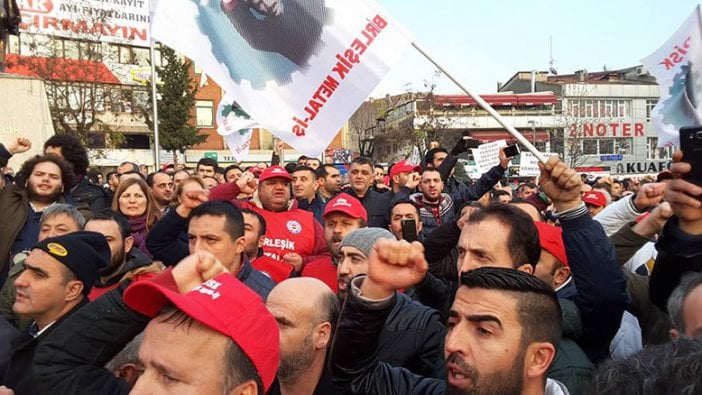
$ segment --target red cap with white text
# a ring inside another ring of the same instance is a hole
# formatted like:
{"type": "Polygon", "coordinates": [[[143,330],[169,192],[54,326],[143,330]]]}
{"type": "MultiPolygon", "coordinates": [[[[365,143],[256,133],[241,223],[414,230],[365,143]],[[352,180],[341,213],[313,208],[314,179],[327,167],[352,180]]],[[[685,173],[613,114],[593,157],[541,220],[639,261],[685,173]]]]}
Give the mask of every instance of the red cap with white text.
{"type": "Polygon", "coordinates": [[[267,179],[276,178],[276,177],[285,179],[291,182],[292,178],[291,176],[284,167],[277,165],[269,167],[262,171],[259,177],[259,181],[263,181],[267,179]]]}
{"type": "Polygon", "coordinates": [[[132,309],[146,316],[154,317],[170,302],[188,316],[208,327],[213,329],[232,339],[243,351],[255,366],[263,384],[264,390],[268,390],[275,377],[279,363],[279,330],[276,320],[266,308],[261,297],[229,273],[223,273],[196,287],[184,295],[158,282],[147,280],[133,283],[124,291],[124,302],[132,309]]]}
{"type": "Polygon", "coordinates": [[[346,193],[341,193],[327,203],[322,217],[324,218],[329,214],[333,212],[340,212],[345,214],[354,218],[361,218],[366,222],[368,219],[366,210],[359,200],[346,193]]]}

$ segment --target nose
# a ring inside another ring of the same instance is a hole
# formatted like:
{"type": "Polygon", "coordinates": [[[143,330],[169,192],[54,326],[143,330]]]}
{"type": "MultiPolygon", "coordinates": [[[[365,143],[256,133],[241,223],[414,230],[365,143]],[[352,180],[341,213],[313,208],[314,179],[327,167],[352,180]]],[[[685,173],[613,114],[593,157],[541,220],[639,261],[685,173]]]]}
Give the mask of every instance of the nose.
{"type": "Polygon", "coordinates": [[[14,283],[16,289],[17,288],[23,288],[28,286],[28,270],[24,270],[16,279],[14,283]]]}
{"type": "Polygon", "coordinates": [[[461,324],[460,321],[452,330],[448,332],[445,341],[445,357],[453,353],[458,353],[462,355],[466,354],[464,349],[462,349],[461,345],[460,336],[456,335],[460,332],[459,328],[461,324]]]}
{"type": "Polygon", "coordinates": [[[155,387],[153,384],[154,379],[152,378],[150,373],[144,372],[137,380],[134,386],[130,392],[130,394],[146,395],[149,394],[156,394],[155,387]]]}
{"type": "Polygon", "coordinates": [[[468,272],[472,270],[477,269],[479,266],[474,260],[470,258],[470,254],[466,253],[463,258],[464,259],[459,259],[458,264],[458,273],[459,275],[464,272],[468,272]]]}
{"type": "Polygon", "coordinates": [[[349,264],[348,264],[346,259],[342,258],[338,265],[338,275],[341,276],[345,276],[349,274],[350,274],[349,268],[349,264]]]}

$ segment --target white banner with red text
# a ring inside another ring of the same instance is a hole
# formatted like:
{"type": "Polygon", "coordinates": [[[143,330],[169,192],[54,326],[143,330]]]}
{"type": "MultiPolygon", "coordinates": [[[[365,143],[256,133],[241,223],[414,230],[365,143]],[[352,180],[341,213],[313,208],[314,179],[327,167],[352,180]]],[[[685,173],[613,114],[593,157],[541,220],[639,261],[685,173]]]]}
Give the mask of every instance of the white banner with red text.
{"type": "Polygon", "coordinates": [[[651,118],[659,136],[658,147],[673,145],[679,145],[679,138],[678,131],[680,127],[693,125],[702,124],[702,39],[700,5],[695,10],[670,39],[652,54],[641,61],[644,66],[656,79],[660,89],[660,98],[652,112],[651,118]]]}
{"type": "Polygon", "coordinates": [[[305,155],[319,156],[346,121],[369,94],[410,43],[409,35],[386,13],[371,1],[317,0],[271,0],[263,2],[251,0],[161,0],[155,6],[150,33],[154,38],[192,59],[227,92],[235,97],[242,108],[268,130],[305,155]]]}

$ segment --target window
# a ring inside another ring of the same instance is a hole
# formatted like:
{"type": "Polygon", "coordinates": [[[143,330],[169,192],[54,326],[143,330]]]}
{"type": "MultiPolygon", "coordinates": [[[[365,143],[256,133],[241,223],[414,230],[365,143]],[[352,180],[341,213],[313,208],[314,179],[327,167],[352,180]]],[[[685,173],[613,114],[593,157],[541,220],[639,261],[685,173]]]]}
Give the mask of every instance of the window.
{"type": "Polygon", "coordinates": [[[571,116],[574,117],[601,118],[622,118],[629,117],[631,105],[631,100],[616,100],[594,99],[571,99],[571,116]]]}
{"type": "Polygon", "coordinates": [[[648,159],[671,159],[675,148],[673,146],[657,148],[658,141],[658,137],[651,137],[647,139],[647,147],[648,159]]]}
{"type": "Polygon", "coordinates": [[[124,134],[125,139],[123,145],[122,143],[122,148],[131,149],[150,149],[150,140],[148,135],[144,134],[124,134]]]}
{"type": "Polygon", "coordinates": [[[649,99],[647,100],[646,101],[646,119],[647,121],[651,121],[651,116],[653,109],[657,103],[657,99],[649,99]]]}
{"type": "Polygon", "coordinates": [[[213,127],[213,114],[214,110],[212,101],[197,100],[195,105],[196,127],[213,127]]]}
{"type": "Polygon", "coordinates": [[[20,52],[20,38],[17,36],[12,35],[8,35],[8,53],[13,54],[19,54],[20,52]]]}
{"type": "Polygon", "coordinates": [[[614,154],[625,155],[631,155],[632,139],[628,138],[609,138],[597,139],[589,138],[587,139],[583,139],[579,142],[583,155],[610,155],[614,154]]]}

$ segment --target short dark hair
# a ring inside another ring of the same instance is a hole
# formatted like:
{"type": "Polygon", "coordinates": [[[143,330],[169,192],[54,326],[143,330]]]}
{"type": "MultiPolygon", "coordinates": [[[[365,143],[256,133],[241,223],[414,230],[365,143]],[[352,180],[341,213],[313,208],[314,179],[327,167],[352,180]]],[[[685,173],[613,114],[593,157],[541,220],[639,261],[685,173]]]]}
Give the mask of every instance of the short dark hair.
{"type": "Polygon", "coordinates": [[[139,167],[136,163],[129,161],[125,161],[121,163],[120,163],[118,167],[120,167],[126,165],[130,165],[132,168],[132,170],[121,174],[136,173],[141,174],[140,171],[139,167]]]}
{"type": "Polygon", "coordinates": [[[105,181],[107,181],[113,176],[111,175],[115,175],[119,174],[115,171],[109,171],[107,174],[106,172],[105,181]]]}
{"type": "Polygon", "coordinates": [[[413,206],[416,211],[418,218],[421,216],[420,211],[420,206],[416,203],[408,199],[401,199],[392,203],[389,212],[391,214],[395,207],[401,204],[408,204],[412,206],[413,206]]]}
{"type": "Polygon", "coordinates": [[[48,139],[44,144],[44,151],[46,151],[47,147],[56,147],[61,149],[61,156],[73,166],[73,171],[76,176],[83,176],[86,174],[89,164],[88,154],[85,148],[77,137],[67,134],[55,134],[48,139]]]}
{"type": "Polygon", "coordinates": [[[254,210],[247,208],[241,208],[240,210],[242,214],[247,214],[252,215],[256,217],[259,223],[259,228],[260,226],[258,237],[263,236],[266,232],[266,220],[261,214],[254,210]]]}
{"type": "Polygon", "coordinates": [[[385,171],[385,167],[383,165],[379,164],[375,164],[374,167],[382,170],[385,171]]]}
{"type": "Polygon", "coordinates": [[[122,240],[126,239],[127,237],[131,236],[130,226],[128,221],[126,217],[119,213],[113,211],[97,212],[88,222],[95,221],[114,221],[118,226],[122,240]]]}
{"type": "Polygon", "coordinates": [[[297,172],[302,171],[306,171],[312,174],[313,179],[316,180],[318,177],[317,172],[312,168],[308,166],[304,165],[297,165],[293,170],[291,174],[297,172]]]}
{"type": "Polygon", "coordinates": [[[424,159],[425,165],[425,167],[429,166],[433,166],[433,164],[434,158],[436,153],[440,152],[447,153],[448,155],[448,150],[445,148],[441,147],[437,147],[437,148],[430,149],[426,154],[424,159]]]}
{"type": "Polygon", "coordinates": [[[505,291],[513,295],[516,300],[518,319],[522,328],[522,347],[534,342],[548,342],[557,347],[560,342],[562,333],[562,311],[556,293],[550,286],[538,278],[525,272],[513,269],[494,267],[483,267],[469,271],[461,273],[460,285],[470,288],[505,291]]]}
{"type": "Polygon", "coordinates": [[[316,171],[318,178],[326,178],[330,173],[327,169],[327,168],[331,168],[335,169],[338,171],[340,170],[335,166],[331,164],[322,164],[316,171]]]}
{"type": "Polygon", "coordinates": [[[511,229],[508,239],[508,248],[512,261],[511,263],[515,269],[523,264],[528,263],[534,268],[540,259],[541,250],[539,238],[537,229],[531,217],[520,209],[508,204],[492,203],[481,210],[474,211],[471,215],[468,221],[469,224],[476,224],[488,219],[495,219],[511,229]]]}
{"type": "Polygon", "coordinates": [[[196,169],[199,169],[200,166],[204,166],[213,167],[215,171],[216,171],[218,167],[218,163],[215,159],[211,158],[202,158],[197,162],[196,169]]]}
{"type": "Polygon", "coordinates": [[[16,184],[23,186],[31,175],[36,165],[47,162],[53,163],[59,167],[61,174],[62,184],[64,188],[64,192],[68,191],[75,183],[75,177],[72,166],[71,164],[59,156],[54,154],[47,154],[43,155],[37,155],[25,161],[17,175],[16,184]]]}
{"type": "Polygon", "coordinates": [[[299,156],[296,162],[298,162],[302,160],[306,160],[309,158],[305,155],[300,155],[302,156],[299,156]]]}
{"type": "Polygon", "coordinates": [[[358,157],[353,159],[350,164],[353,165],[353,164],[364,165],[368,165],[372,168],[374,168],[374,162],[371,158],[360,156],[358,157]]]}
{"type": "Polygon", "coordinates": [[[498,190],[493,190],[491,194],[491,199],[494,200],[498,200],[500,196],[509,196],[511,199],[511,195],[510,193],[506,191],[501,189],[496,189],[498,190]]]}
{"type": "Polygon", "coordinates": [[[243,216],[239,208],[230,202],[221,200],[204,202],[190,212],[189,219],[190,222],[193,218],[198,218],[205,215],[222,216],[225,218],[225,228],[232,241],[235,240],[244,235],[244,225],[243,216]]]}
{"type": "Polygon", "coordinates": [[[243,172],[243,171],[239,165],[234,164],[227,166],[224,170],[224,175],[226,176],[227,173],[232,170],[236,170],[235,169],[240,171],[243,172]]]}
{"type": "Polygon", "coordinates": [[[172,179],[172,175],[169,174],[163,170],[158,170],[158,171],[147,174],[146,181],[149,187],[153,188],[154,178],[157,174],[162,174],[166,175],[170,178],[172,179]]]}
{"type": "Polygon", "coordinates": [[[673,341],[658,345],[647,346],[640,352],[627,358],[607,361],[601,365],[583,393],[610,395],[645,395],[672,394],[697,394],[702,393],[702,339],[695,339],[680,337],[673,341]]]}
{"type": "Polygon", "coordinates": [[[522,191],[526,188],[529,188],[534,189],[539,187],[534,183],[532,182],[524,182],[520,184],[519,184],[516,190],[518,193],[522,191]]]}
{"type": "Polygon", "coordinates": [[[429,172],[435,172],[440,173],[439,169],[434,167],[423,167],[420,174],[422,175],[429,172]]]}

